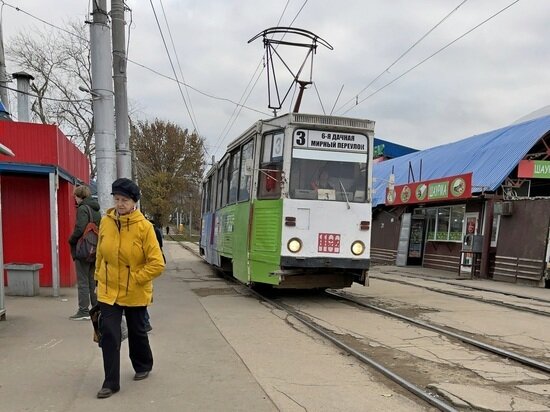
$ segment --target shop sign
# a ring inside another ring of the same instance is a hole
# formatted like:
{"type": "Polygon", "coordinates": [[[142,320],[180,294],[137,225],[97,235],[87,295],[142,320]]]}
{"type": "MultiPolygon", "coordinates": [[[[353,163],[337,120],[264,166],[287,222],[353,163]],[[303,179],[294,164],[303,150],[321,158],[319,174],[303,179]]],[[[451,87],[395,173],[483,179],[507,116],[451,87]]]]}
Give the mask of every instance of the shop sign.
{"type": "Polygon", "coordinates": [[[550,161],[526,160],[520,160],[518,167],[518,178],[539,178],[550,179],[550,161]]]}
{"type": "Polygon", "coordinates": [[[412,204],[439,201],[462,199],[470,198],[472,186],[472,173],[458,175],[437,179],[412,183],[396,186],[391,191],[390,187],[386,189],[386,194],[385,205],[391,205],[412,204]]]}

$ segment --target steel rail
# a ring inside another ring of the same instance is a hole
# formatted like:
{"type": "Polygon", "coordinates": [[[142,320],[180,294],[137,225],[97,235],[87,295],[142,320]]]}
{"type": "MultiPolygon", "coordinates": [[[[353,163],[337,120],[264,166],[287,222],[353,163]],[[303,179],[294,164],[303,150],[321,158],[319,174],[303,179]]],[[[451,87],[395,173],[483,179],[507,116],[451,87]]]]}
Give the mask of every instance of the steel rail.
{"type": "MultiPolygon", "coordinates": [[[[253,295],[280,310],[286,312],[315,332],[331,342],[336,346],[344,350],[362,362],[370,366],[410,392],[416,396],[442,411],[447,412],[457,412],[457,409],[451,405],[433,396],[379,363],[373,359],[358,351],[323,330],[320,326],[313,322],[305,316],[292,309],[286,305],[276,302],[266,297],[253,289],[247,288],[253,295]]],[[[236,281],[246,287],[243,283],[236,281]]]]}
{"type": "MultiPolygon", "coordinates": [[[[434,292],[477,301],[484,303],[496,305],[520,311],[532,313],[538,315],[549,317],[550,316],[550,312],[522,306],[491,299],[486,299],[452,291],[448,291],[427,286],[420,285],[396,279],[391,279],[369,276],[372,278],[379,280],[402,284],[425,289],[434,292]]],[[[468,286],[457,285],[453,283],[446,283],[461,287],[470,287],[468,286]]],[[[550,304],[550,302],[540,299],[533,299],[535,300],[542,301],[550,304]]],[[[501,293],[491,290],[485,290],[494,293],[501,293]]],[[[515,296],[522,297],[517,295],[511,295],[515,296]]]]}
{"type": "MultiPolygon", "coordinates": [[[[420,278],[429,281],[457,286],[470,289],[501,294],[507,296],[511,296],[534,301],[550,304],[550,300],[531,296],[518,294],[510,292],[503,291],[499,291],[492,289],[477,286],[467,285],[462,284],[445,280],[443,280],[448,278],[418,275],[399,273],[399,276],[416,279],[420,278]]],[[[375,279],[386,280],[387,279],[371,274],[370,277],[375,279]]],[[[458,280],[469,280],[467,279],[455,279],[458,280]]]]}
{"type": "Polygon", "coordinates": [[[415,324],[429,330],[438,332],[444,335],[450,336],[463,342],[487,351],[516,361],[520,363],[550,374],[550,365],[527,357],[520,354],[493,346],[445,329],[437,326],[431,325],[429,323],[415,319],[369,304],[360,301],[350,296],[344,292],[325,291],[325,293],[333,297],[337,297],[356,304],[404,321],[415,324]]]}

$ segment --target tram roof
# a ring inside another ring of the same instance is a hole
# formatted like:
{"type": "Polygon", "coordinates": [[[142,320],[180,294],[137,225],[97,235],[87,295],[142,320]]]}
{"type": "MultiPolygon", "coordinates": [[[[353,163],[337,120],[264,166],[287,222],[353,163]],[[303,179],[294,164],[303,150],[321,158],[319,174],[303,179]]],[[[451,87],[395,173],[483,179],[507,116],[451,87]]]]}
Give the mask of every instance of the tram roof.
{"type": "Polygon", "coordinates": [[[422,160],[422,180],[429,180],[473,172],[472,178],[473,192],[490,191],[496,191],[518,164],[539,140],[550,131],[550,115],[520,123],[507,126],[499,129],[476,135],[451,143],[412,153],[400,157],[375,164],[373,172],[374,182],[373,206],[385,203],[385,192],[392,169],[395,176],[395,185],[408,184],[409,172],[409,166],[418,180],[420,170],[420,164],[422,160]]]}

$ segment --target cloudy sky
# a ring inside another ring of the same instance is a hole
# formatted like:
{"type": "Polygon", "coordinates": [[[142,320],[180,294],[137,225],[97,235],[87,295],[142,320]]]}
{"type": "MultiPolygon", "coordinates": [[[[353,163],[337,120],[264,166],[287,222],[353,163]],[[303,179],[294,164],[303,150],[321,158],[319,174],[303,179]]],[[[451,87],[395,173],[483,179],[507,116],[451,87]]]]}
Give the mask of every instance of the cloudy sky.
{"type": "MultiPolygon", "coordinates": [[[[550,103],[550,25],[548,21],[550,2],[546,0],[415,0],[237,0],[152,0],[173,58],[176,62],[162,8],[165,12],[186,83],[215,99],[188,88],[192,112],[200,134],[206,138],[208,153],[219,158],[230,141],[259,118],[269,117],[266,73],[257,71],[264,55],[261,39],[248,44],[248,40],[269,27],[290,25],[313,32],[333,46],[333,51],[320,45],[314,58],[313,77],[318,93],[312,86],[305,93],[300,111],[308,113],[330,112],[336,101],[335,114],[375,120],[377,136],[394,142],[418,148],[427,148],[504,126],[550,103]],[[433,54],[512,3],[513,5],[431,58],[433,54]],[[396,63],[398,58],[450,13],[447,18],[396,63]],[[243,103],[248,107],[237,111],[235,104],[222,99],[243,103]],[[424,63],[404,74],[427,58],[424,63]]],[[[141,119],[159,118],[175,122],[184,128],[194,129],[176,83],[129,62],[128,69],[128,94],[141,119]]],[[[43,23],[9,6],[13,6],[60,27],[70,20],[85,21],[91,5],[89,0],[4,0],[2,24],[5,44],[18,32],[45,28],[43,23]]],[[[126,0],[131,12],[129,58],[167,76],[174,77],[149,0],[126,0]]],[[[302,56],[282,46],[279,50],[293,69],[302,62],[302,56]]],[[[292,90],[280,113],[290,111],[292,90]]],[[[8,62],[8,73],[20,70],[8,62]]],[[[284,92],[289,85],[280,85],[284,92]]]]}

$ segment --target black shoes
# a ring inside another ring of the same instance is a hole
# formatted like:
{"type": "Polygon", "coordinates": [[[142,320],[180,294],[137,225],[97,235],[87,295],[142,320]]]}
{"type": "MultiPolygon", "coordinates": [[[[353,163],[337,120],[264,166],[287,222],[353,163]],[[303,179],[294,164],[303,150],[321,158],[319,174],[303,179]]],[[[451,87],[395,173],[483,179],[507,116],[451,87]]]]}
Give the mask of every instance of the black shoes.
{"type": "Polygon", "coordinates": [[[116,389],[118,390],[114,390],[109,388],[101,388],[101,389],[97,394],[97,398],[101,399],[108,398],[120,390],[116,389]]]}
{"type": "MultiPolygon", "coordinates": [[[[119,389],[114,390],[114,389],[104,387],[104,388],[99,389],[101,390],[97,393],[97,398],[102,399],[108,398],[119,391],[119,389]]],[[[147,378],[150,372],[151,371],[147,371],[143,372],[136,372],[133,379],[137,381],[142,380],[147,378]]]]}
{"type": "Polygon", "coordinates": [[[147,378],[150,372],[151,371],[147,371],[143,372],[136,372],[133,379],[136,381],[142,380],[147,378]]]}

